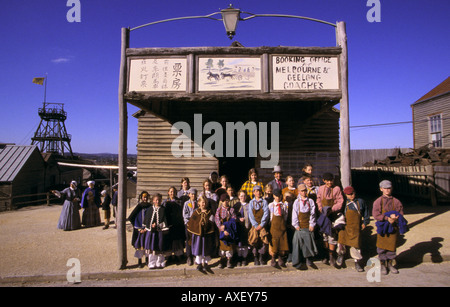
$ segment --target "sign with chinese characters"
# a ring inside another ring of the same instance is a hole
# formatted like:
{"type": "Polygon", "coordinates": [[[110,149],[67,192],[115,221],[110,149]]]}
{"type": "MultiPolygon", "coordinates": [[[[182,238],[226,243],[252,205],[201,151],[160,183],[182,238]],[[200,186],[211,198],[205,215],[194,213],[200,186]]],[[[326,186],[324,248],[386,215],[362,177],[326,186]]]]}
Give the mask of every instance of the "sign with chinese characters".
{"type": "Polygon", "coordinates": [[[153,58],[130,59],[129,83],[128,91],[143,92],[169,92],[186,91],[187,85],[187,58],[159,58],[153,58]]]}
{"type": "Polygon", "coordinates": [[[199,56],[197,60],[198,66],[197,74],[198,82],[198,91],[232,91],[261,90],[261,57],[217,57],[199,56]]]}
{"type": "Polygon", "coordinates": [[[339,81],[338,56],[312,56],[294,55],[272,55],[272,78],[273,90],[278,91],[299,91],[340,90],[339,81]]]}

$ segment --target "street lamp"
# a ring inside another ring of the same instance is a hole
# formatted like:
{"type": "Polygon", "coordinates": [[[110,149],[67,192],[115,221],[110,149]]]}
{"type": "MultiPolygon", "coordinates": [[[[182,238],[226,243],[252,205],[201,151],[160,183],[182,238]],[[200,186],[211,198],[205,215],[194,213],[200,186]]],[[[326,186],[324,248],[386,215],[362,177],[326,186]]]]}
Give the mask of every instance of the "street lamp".
{"type": "Polygon", "coordinates": [[[231,40],[235,34],[236,29],[238,21],[240,20],[240,13],[241,13],[240,9],[233,8],[231,4],[230,5],[227,9],[225,9],[221,10],[222,18],[226,31],[227,35],[231,40]]]}

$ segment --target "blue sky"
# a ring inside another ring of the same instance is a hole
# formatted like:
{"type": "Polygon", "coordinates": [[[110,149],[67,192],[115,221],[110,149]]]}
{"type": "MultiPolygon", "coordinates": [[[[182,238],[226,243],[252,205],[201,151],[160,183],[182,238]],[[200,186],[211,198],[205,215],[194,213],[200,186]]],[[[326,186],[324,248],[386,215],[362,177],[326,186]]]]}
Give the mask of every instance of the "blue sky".
{"type": "MultiPolygon", "coordinates": [[[[0,11],[1,29],[0,65],[2,72],[0,76],[0,142],[28,145],[39,123],[38,108],[42,106],[45,87],[31,83],[33,78],[48,75],[47,102],[64,103],[68,116],[66,123],[68,133],[72,135],[72,149],[76,152],[96,153],[101,152],[118,153],[118,85],[120,54],[120,32],[122,27],[133,27],[154,21],[183,16],[206,15],[227,7],[231,1],[203,0],[174,0],[154,1],[132,0],[81,0],[81,22],[68,23],[66,16],[68,11],[67,0],[17,0],[4,2],[0,11]]],[[[411,121],[412,115],[410,105],[450,75],[450,22],[448,18],[450,4],[449,0],[381,0],[381,22],[368,22],[366,15],[368,11],[367,0],[235,0],[230,3],[244,11],[261,14],[288,14],[306,16],[331,22],[344,21],[348,27],[350,126],[411,121]]],[[[266,46],[335,46],[334,27],[308,21],[280,18],[257,18],[239,23],[235,39],[247,47],[266,46]]],[[[231,42],[227,37],[222,22],[203,19],[163,23],[131,32],[131,47],[229,46],[231,42]]],[[[413,147],[412,124],[351,129],[351,149],[406,147],[413,147]]],[[[128,153],[136,153],[137,120],[131,116],[138,109],[129,105],[128,153]]]]}

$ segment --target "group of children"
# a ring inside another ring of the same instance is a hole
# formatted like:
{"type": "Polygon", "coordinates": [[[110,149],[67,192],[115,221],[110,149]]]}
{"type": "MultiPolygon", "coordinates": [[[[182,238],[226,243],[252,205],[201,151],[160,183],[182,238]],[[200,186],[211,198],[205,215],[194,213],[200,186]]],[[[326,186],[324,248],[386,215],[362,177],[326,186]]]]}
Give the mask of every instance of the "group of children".
{"type": "MultiPolygon", "coordinates": [[[[199,192],[190,186],[189,178],[182,178],[179,192],[174,186],[169,188],[167,198],[163,202],[162,195],[156,194],[150,197],[147,192],[141,192],[139,204],[133,210],[128,219],[134,227],[132,241],[140,266],[144,257],[148,263],[149,268],[163,268],[166,264],[166,257],[170,256],[175,262],[181,262],[185,256],[187,265],[197,264],[197,270],[205,273],[211,271],[210,262],[212,258],[219,257],[219,268],[245,266],[252,258],[255,265],[265,265],[270,258],[270,265],[276,268],[286,267],[286,262],[292,262],[292,266],[298,269],[317,268],[312,259],[319,255],[319,251],[325,251],[322,262],[337,267],[342,266],[347,250],[354,260],[356,271],[363,272],[361,248],[361,232],[370,222],[370,210],[364,200],[356,197],[355,190],[350,186],[343,189],[334,184],[334,176],[330,173],[323,174],[323,185],[317,186],[317,180],[311,176],[312,166],[308,165],[299,181],[295,184],[294,179],[288,175],[286,182],[281,179],[282,171],[278,165],[273,169],[274,179],[265,186],[259,180],[255,169],[249,170],[249,180],[245,182],[236,194],[224,175],[219,180],[207,178],[203,183],[203,190],[199,192]]],[[[383,195],[374,202],[372,215],[380,226],[390,231],[378,232],[377,249],[382,266],[382,273],[398,273],[392,261],[395,257],[395,246],[398,233],[405,232],[406,221],[403,217],[403,208],[400,201],[392,197],[392,184],[386,180],[379,183],[383,195]]]]}

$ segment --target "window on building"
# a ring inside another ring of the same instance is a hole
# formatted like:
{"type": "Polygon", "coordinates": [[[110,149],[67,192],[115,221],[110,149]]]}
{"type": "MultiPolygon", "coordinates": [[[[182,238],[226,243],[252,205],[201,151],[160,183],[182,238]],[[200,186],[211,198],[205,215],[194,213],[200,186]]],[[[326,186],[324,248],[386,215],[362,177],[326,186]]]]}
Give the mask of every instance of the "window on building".
{"type": "Polygon", "coordinates": [[[431,116],[429,117],[430,127],[430,136],[431,142],[434,147],[441,147],[443,146],[442,141],[442,119],[440,114],[438,115],[431,116]]]}

